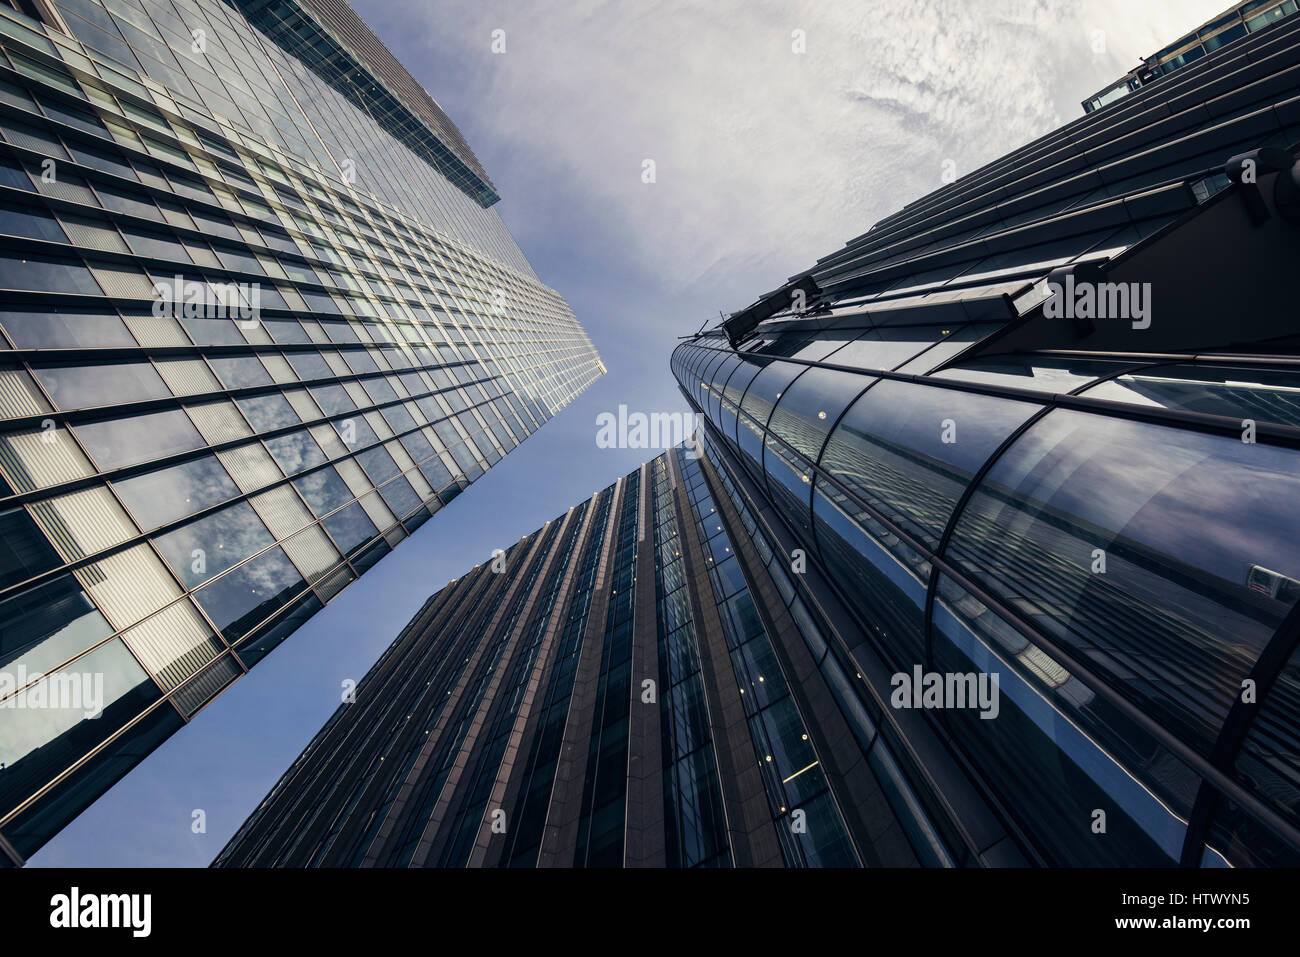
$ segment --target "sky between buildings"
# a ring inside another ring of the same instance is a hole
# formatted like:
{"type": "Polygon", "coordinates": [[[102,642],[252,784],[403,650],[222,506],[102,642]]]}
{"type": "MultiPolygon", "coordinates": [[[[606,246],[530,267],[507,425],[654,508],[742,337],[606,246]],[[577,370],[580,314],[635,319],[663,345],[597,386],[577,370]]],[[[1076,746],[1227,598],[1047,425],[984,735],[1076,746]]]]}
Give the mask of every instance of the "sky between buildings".
{"type": "Polygon", "coordinates": [[[359,679],[431,592],[652,457],[657,450],[597,448],[595,419],[601,412],[686,410],[667,366],[677,338],[744,306],[904,205],[941,185],[946,160],[962,175],[1081,115],[1080,102],[1169,42],[1230,6],[1229,0],[804,0],[352,0],[354,7],[459,126],[503,198],[497,208],[542,280],[566,297],[610,372],[355,583],[31,858],[29,866],[206,866],[336,708],[345,678],[359,679]],[[206,815],[206,833],[192,833],[195,809],[206,815]],[[505,53],[493,53],[493,32],[504,31],[505,53]],[[654,160],[655,182],[643,182],[644,160],[654,160]],[[793,52],[801,30],[805,53],[793,52]]]}

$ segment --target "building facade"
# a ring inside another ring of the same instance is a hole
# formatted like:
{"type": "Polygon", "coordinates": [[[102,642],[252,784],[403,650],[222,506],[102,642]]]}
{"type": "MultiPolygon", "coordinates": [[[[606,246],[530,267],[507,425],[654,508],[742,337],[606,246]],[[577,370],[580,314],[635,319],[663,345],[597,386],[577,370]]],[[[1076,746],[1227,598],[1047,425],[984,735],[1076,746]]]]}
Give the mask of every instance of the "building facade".
{"type": "Polygon", "coordinates": [[[1300,864],[1300,334],[1293,272],[1300,250],[1300,18],[1282,18],[922,198],[673,353],[672,371],[703,426],[698,452],[670,451],[435,595],[219,856],[216,864],[428,866],[1271,866],[1300,864]]]}
{"type": "Polygon", "coordinates": [[[605,369],[561,296],[540,282],[493,208],[498,193],[454,124],[345,3],[332,0],[12,0],[0,4],[0,675],[0,862],[17,864],[302,623],[581,392],[605,369]]]}
{"type": "Polygon", "coordinates": [[[1101,109],[1145,85],[1177,71],[1206,55],[1264,29],[1297,12],[1297,0],[1244,0],[1176,40],[1155,54],[1144,58],[1142,64],[1081,104],[1086,113],[1101,109]]]}
{"type": "Polygon", "coordinates": [[[767,546],[733,484],[708,461],[680,447],[653,460],[434,594],[222,852],[217,866],[545,867],[854,866],[941,861],[942,850],[926,822],[910,813],[916,800],[853,691],[855,677],[827,647],[822,627],[796,593],[782,561],[767,546]]]}
{"type": "Polygon", "coordinates": [[[910,205],[674,353],[673,372],[704,425],[711,458],[748,503],[776,552],[807,559],[796,590],[828,622],[828,644],[841,653],[950,858],[961,863],[1060,865],[1294,865],[1300,861],[1300,340],[1293,266],[1300,249],[1300,18],[1279,18],[910,205]],[[973,707],[968,683],[998,676],[997,708],[973,707]]]}

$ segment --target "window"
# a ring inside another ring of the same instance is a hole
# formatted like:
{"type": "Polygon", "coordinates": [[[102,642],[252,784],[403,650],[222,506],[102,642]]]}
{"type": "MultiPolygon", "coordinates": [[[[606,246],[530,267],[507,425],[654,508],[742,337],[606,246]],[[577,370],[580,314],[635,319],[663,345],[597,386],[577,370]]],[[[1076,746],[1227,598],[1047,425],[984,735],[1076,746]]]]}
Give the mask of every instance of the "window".
{"type": "Polygon", "coordinates": [[[61,565],[62,561],[52,546],[24,508],[19,506],[0,512],[0,588],[6,588],[61,565]]]}
{"type": "Polygon", "coordinates": [[[829,369],[808,368],[786,390],[778,402],[769,424],[770,431],[783,439],[813,462],[817,462],[825,437],[837,421],[842,411],[864,389],[876,380],[871,377],[829,369]]]}
{"type": "Polygon", "coordinates": [[[900,326],[896,327],[883,327],[867,330],[858,338],[829,355],[825,361],[829,363],[853,368],[891,370],[902,364],[950,333],[950,327],[936,326],[900,326]]]}
{"type": "MultiPolygon", "coordinates": [[[[435,450],[422,433],[418,432],[411,432],[402,436],[400,440],[414,462],[421,462],[435,454],[435,450]]],[[[403,427],[403,429],[415,427],[413,419],[411,424],[403,427]]],[[[409,413],[406,414],[409,419],[409,413]]]]}
{"type": "Polygon", "coordinates": [[[20,665],[30,674],[45,672],[112,634],[113,630],[73,577],[69,574],[17,594],[0,602],[0,666],[15,676],[20,665]]]}
{"type": "Polygon", "coordinates": [[[10,206],[0,210],[0,233],[17,236],[62,243],[68,242],[66,235],[50,213],[43,209],[30,206],[10,206]]]}
{"type": "Polygon", "coordinates": [[[353,416],[339,420],[335,420],[331,424],[349,449],[363,448],[377,443],[379,439],[374,430],[363,416],[353,416]]]}
{"type": "Polygon", "coordinates": [[[1121,363],[1089,359],[1058,359],[1049,357],[1003,355],[964,361],[959,365],[950,366],[934,374],[936,378],[954,379],[969,382],[984,383],[1053,394],[1066,394],[1096,379],[1123,367],[1121,363]]]}
{"type": "Polygon", "coordinates": [[[1088,397],[1230,417],[1237,420],[1248,419],[1300,427],[1300,375],[1287,371],[1200,365],[1165,365],[1123,375],[1089,388],[1082,393],[1088,397]]]}
{"type": "Polygon", "coordinates": [[[354,497],[334,467],[327,467],[297,478],[292,483],[299,492],[318,518],[334,510],[351,501],[354,497]]]}
{"type": "Polygon", "coordinates": [[[121,190],[97,184],[96,190],[105,207],[113,211],[144,218],[159,222],[163,221],[162,214],[154,203],[144,194],[126,190],[121,190]]]}
{"type": "Polygon", "coordinates": [[[183,246],[176,238],[174,234],[137,229],[125,224],[120,229],[133,251],[138,255],[182,263],[190,263],[190,257],[183,246]]]}
{"type": "Polygon", "coordinates": [[[934,668],[950,674],[998,674],[997,720],[982,720],[980,707],[945,710],[946,723],[987,783],[1027,830],[1050,864],[1071,866],[1119,866],[1140,862],[1154,867],[1177,863],[1186,830],[1181,818],[1189,816],[1198,781],[1188,768],[1126,717],[973,596],[947,578],[941,576],[934,604],[934,668]],[[1098,841],[1091,830],[1074,822],[1088,821],[1096,808],[1107,808],[1107,834],[1120,840],[1098,841]]]}
{"type": "MultiPolygon", "coordinates": [[[[334,374],[322,356],[315,352],[288,352],[286,356],[292,368],[301,380],[308,380],[322,378],[332,378],[334,374]]],[[[325,404],[321,402],[322,408],[325,408],[325,404]]],[[[313,388],[313,395],[317,390],[313,388]]]]}
{"type": "Polygon", "coordinates": [[[300,423],[300,419],[290,404],[280,392],[257,396],[237,398],[235,401],[258,433],[300,423]]]}
{"type": "MultiPolygon", "coordinates": [[[[104,740],[161,696],[157,687],[119,639],[113,639],[42,680],[46,683],[57,681],[61,687],[83,688],[88,677],[95,676],[95,691],[102,691],[100,716],[95,720],[85,720],[92,707],[81,706],[19,710],[20,717],[6,719],[6,733],[0,737],[0,763],[5,769],[0,778],[0,806],[7,812],[104,740]]],[[[49,700],[59,696],[33,690],[18,694],[15,706],[24,708],[26,696],[39,692],[49,700]]]]}
{"type": "MultiPolygon", "coordinates": [[[[265,368],[256,356],[237,356],[217,357],[213,356],[208,359],[221,382],[229,389],[246,388],[269,384],[273,381],[265,368]]],[[[232,320],[222,320],[233,330],[236,335],[240,335],[232,320]]]]}
{"type": "Polygon", "coordinates": [[[373,483],[378,485],[397,475],[399,471],[390,454],[383,447],[371,448],[359,453],[356,457],[373,483]]]}
{"type": "Polygon", "coordinates": [[[355,502],[335,514],[323,520],[321,524],[344,553],[350,556],[354,554],[373,537],[378,534],[378,530],[368,516],[362,505],[355,502]]]}
{"type": "Polygon", "coordinates": [[[420,471],[426,478],[434,489],[440,491],[453,482],[452,474],[439,458],[434,457],[419,466],[420,471]]]}
{"type": "Polygon", "coordinates": [[[71,365],[34,365],[32,370],[57,407],[62,410],[74,410],[168,397],[172,394],[149,362],[127,362],[86,363],[71,365]]]}
{"type": "Polygon", "coordinates": [[[923,610],[931,566],[928,558],[906,546],[871,517],[861,515],[856,522],[846,514],[857,511],[829,486],[819,483],[812,499],[817,543],[824,563],[848,581],[844,590],[892,665],[909,667],[923,658],[923,610]]]}
{"type": "Polygon", "coordinates": [[[208,455],[198,459],[135,476],[113,483],[117,493],[143,529],[153,529],[237,496],[239,491],[215,456],[208,455]]]}
{"type": "Polygon", "coordinates": [[[136,343],[117,314],[109,311],[97,312],[81,312],[62,309],[58,307],[46,307],[39,311],[11,310],[0,311],[0,323],[18,348],[94,348],[135,347],[136,343]]]}
{"type": "Polygon", "coordinates": [[[5,253],[0,255],[0,288],[20,290],[60,292],[99,296],[103,294],[90,272],[80,260],[72,258],[5,253]]]}
{"type": "Polygon", "coordinates": [[[262,321],[275,343],[309,343],[310,338],[299,322],[293,319],[264,317],[262,321]]]}
{"type": "Polygon", "coordinates": [[[421,504],[421,499],[405,476],[396,479],[379,489],[381,495],[395,514],[400,517],[407,515],[421,504]]]}
{"type": "Polygon", "coordinates": [[[181,527],[154,540],[155,544],[187,588],[193,588],[218,575],[262,549],[275,544],[275,540],[247,501],[242,501],[181,527]]]}
{"type": "MultiPolygon", "coordinates": [[[[235,320],[226,316],[202,317],[186,317],[181,315],[180,322],[196,345],[245,345],[246,341],[235,320]]],[[[244,375],[250,379],[257,379],[257,371],[247,364],[251,361],[255,365],[260,365],[254,357],[208,357],[215,367],[220,362],[224,364],[233,381],[237,381],[242,369],[249,370],[244,375]]],[[[252,385],[263,384],[261,380],[251,382],[252,385]]],[[[229,384],[229,388],[238,387],[229,384]]]]}
{"type": "Polygon", "coordinates": [[[1295,601],[1284,579],[1300,582],[1300,512],[1290,506],[1300,489],[1300,458],[1293,449],[1057,408],[1026,431],[990,471],[961,516],[949,546],[949,557],[991,592],[1029,615],[1044,632],[1088,662],[1090,667],[1164,727],[1207,756],[1244,677],[1295,601]]]}
{"type": "Polygon", "coordinates": [[[968,481],[1000,444],[1040,406],[1028,403],[886,379],[863,394],[846,414],[827,445],[821,466],[907,531],[934,548],[968,481]]]}
{"type": "Polygon", "coordinates": [[[271,615],[305,587],[306,583],[281,548],[277,547],[227,573],[195,593],[195,598],[229,643],[233,643],[259,623],[271,615]]]}
{"type": "Polygon", "coordinates": [[[265,444],[286,475],[293,475],[326,462],[327,458],[309,432],[305,429],[288,434],[266,439],[265,444]]]}
{"type": "Polygon", "coordinates": [[[127,466],[202,447],[205,443],[185,413],[178,409],[80,423],[74,426],[74,431],[101,471],[127,466]]]}

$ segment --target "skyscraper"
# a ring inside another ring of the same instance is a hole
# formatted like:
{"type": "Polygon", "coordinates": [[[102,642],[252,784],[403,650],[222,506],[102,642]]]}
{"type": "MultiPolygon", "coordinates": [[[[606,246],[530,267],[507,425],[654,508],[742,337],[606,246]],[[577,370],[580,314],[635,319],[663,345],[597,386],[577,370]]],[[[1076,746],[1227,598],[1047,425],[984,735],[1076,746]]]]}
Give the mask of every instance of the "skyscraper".
{"type": "Polygon", "coordinates": [[[703,425],[700,459],[673,449],[436,594],[217,858],[218,865],[708,865],[1293,865],[1300,862],[1300,344],[1294,311],[1300,235],[1300,18],[1280,18],[922,198],[673,353],[671,370],[703,425]]]}
{"type": "Polygon", "coordinates": [[[497,191],[449,118],[344,2],[332,0],[17,0],[0,4],[0,418],[0,862],[19,863],[236,678],[603,373],[599,357],[561,296],[540,282],[493,208],[497,191]]]}
{"type": "Polygon", "coordinates": [[[1244,0],[1169,44],[1155,54],[1144,58],[1142,64],[1082,103],[1085,112],[1101,109],[1144,85],[1175,72],[1208,54],[1236,42],[1298,12],[1296,0],[1244,0]]]}
{"type": "Polygon", "coordinates": [[[852,694],[851,680],[826,653],[824,639],[772,552],[750,536],[753,519],[733,506],[716,472],[678,448],[640,468],[433,595],[299,759],[217,859],[221,866],[843,866],[928,859],[939,850],[915,820],[902,827],[891,802],[906,801],[887,744],[878,744],[869,763],[845,743],[870,738],[870,722],[858,707],[838,708],[835,694],[852,694]]]}

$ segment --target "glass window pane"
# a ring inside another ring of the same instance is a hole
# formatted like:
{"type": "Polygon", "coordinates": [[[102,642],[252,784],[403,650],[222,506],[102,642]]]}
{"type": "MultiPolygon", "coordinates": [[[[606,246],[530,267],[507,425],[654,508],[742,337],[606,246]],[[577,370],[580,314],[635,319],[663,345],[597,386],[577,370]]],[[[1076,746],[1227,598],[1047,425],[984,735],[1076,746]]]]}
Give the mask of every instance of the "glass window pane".
{"type": "Polygon", "coordinates": [[[823,561],[847,581],[845,588],[848,599],[858,610],[864,623],[875,636],[877,646],[894,666],[906,666],[923,659],[923,614],[931,567],[929,559],[923,554],[908,547],[876,521],[852,506],[830,485],[818,481],[813,500],[816,538],[823,561]]]}
{"type": "Polygon", "coordinates": [[[768,428],[816,464],[826,436],[844,409],[863,389],[876,380],[871,377],[829,369],[807,368],[785,391],[771,417],[768,428]]]}
{"type": "MultiPolygon", "coordinates": [[[[252,387],[271,383],[272,379],[256,356],[235,356],[231,357],[209,357],[209,362],[219,378],[226,387],[231,389],[252,387]]],[[[233,329],[239,334],[233,320],[223,320],[233,329]]]]}
{"type": "Polygon", "coordinates": [[[0,254],[0,288],[20,290],[59,292],[103,296],[102,290],[82,261],[68,258],[36,255],[0,254]]]}
{"type": "Polygon", "coordinates": [[[79,585],[75,577],[69,574],[17,594],[0,602],[0,666],[16,680],[19,667],[25,668],[29,675],[45,672],[112,634],[113,630],[79,585]]]}
{"type": "Polygon", "coordinates": [[[1226,713],[1241,691],[1241,681],[1294,602],[1300,583],[1300,511],[1288,506],[1300,491],[1300,455],[1292,450],[1225,437],[1060,409],[1052,412],[1025,433],[988,474],[961,517],[949,548],[950,557],[991,591],[1019,609],[1166,728],[1208,756],[1226,713]]]}
{"type": "Polygon", "coordinates": [[[1009,435],[1040,407],[1034,404],[886,379],[866,392],[846,414],[827,445],[821,466],[864,500],[932,548],[936,546],[954,506],[977,470],[1009,435]]]}
{"type": "Polygon", "coordinates": [[[362,505],[354,503],[323,520],[322,525],[345,555],[352,555],[378,533],[378,529],[368,517],[362,505]]]}
{"type": "MultiPolygon", "coordinates": [[[[357,461],[361,464],[373,483],[377,485],[397,475],[399,471],[390,454],[382,446],[365,450],[356,456],[357,461]]],[[[462,463],[463,467],[467,467],[467,463],[462,463]]],[[[472,464],[472,459],[467,461],[472,464]]]]}
{"type": "Polygon", "coordinates": [[[153,541],[187,588],[194,588],[225,571],[254,553],[276,542],[248,502],[239,502],[157,538],[153,541]]]}
{"type": "Polygon", "coordinates": [[[0,808],[8,811],[52,779],[160,697],[160,691],[118,638],[91,651],[20,694],[11,705],[15,710],[5,719],[5,734],[0,737],[0,808]],[[34,703],[39,697],[48,703],[43,707],[34,703]],[[47,706],[53,699],[59,706],[47,706]]]}
{"type": "Polygon", "coordinates": [[[286,475],[292,475],[326,462],[327,458],[309,432],[306,429],[291,433],[266,439],[265,444],[286,475]]]}
{"type": "Polygon", "coordinates": [[[293,484],[316,515],[320,517],[351,501],[354,497],[334,467],[329,467],[316,470],[309,474],[293,480],[293,484]]]}
{"type": "MultiPolygon", "coordinates": [[[[294,370],[301,380],[308,380],[320,378],[332,378],[334,374],[322,356],[315,352],[287,352],[286,357],[294,370]]],[[[319,390],[314,388],[310,391],[314,394],[319,390]]]]}
{"type": "Polygon", "coordinates": [[[105,363],[84,363],[73,365],[35,365],[32,370],[59,409],[68,410],[114,405],[157,398],[169,397],[171,393],[151,364],[147,362],[109,362],[105,363]]]}
{"type": "Polygon", "coordinates": [[[1053,394],[1066,394],[1098,378],[1123,367],[1124,363],[1110,362],[1101,360],[1008,355],[969,360],[934,373],[934,377],[1010,387],[1053,394]]]}
{"type": "Polygon", "coordinates": [[[399,518],[405,516],[421,504],[421,499],[409,482],[404,476],[396,479],[380,488],[380,493],[391,509],[399,518]]]}
{"type": "Polygon", "coordinates": [[[281,549],[277,547],[234,569],[196,592],[195,598],[228,642],[232,643],[275,612],[305,587],[306,583],[281,549]]]}
{"type": "MultiPolygon", "coordinates": [[[[326,415],[339,415],[355,410],[356,406],[344,387],[337,384],[310,387],[308,391],[326,415]]],[[[290,354],[291,363],[303,378],[310,378],[313,376],[303,376],[301,370],[294,361],[294,356],[290,354]]],[[[327,366],[322,375],[330,375],[327,366]]]]}
{"type": "Polygon", "coordinates": [[[1030,834],[1050,864],[1058,866],[1169,866],[1177,863],[1199,778],[1123,714],[980,602],[944,577],[935,600],[934,666],[940,673],[975,677],[976,702],[944,710],[947,724],[991,787],[1030,834]],[[1098,840],[1090,826],[1095,808],[1106,810],[1107,840],[1098,840]],[[992,695],[987,678],[998,675],[996,698],[992,695]],[[985,697],[979,701],[979,676],[985,680],[985,697]]]}
{"type": "Polygon", "coordinates": [[[56,307],[43,307],[40,311],[14,310],[0,311],[0,323],[18,348],[92,348],[135,347],[136,343],[117,314],[112,312],[82,312],[66,310],[56,307]]]}
{"type": "Polygon", "coordinates": [[[101,471],[157,459],[165,456],[202,447],[205,443],[186,414],[178,409],[80,423],[74,426],[74,431],[101,471]]]}
{"type": "Polygon", "coordinates": [[[198,459],[113,482],[116,492],[143,529],[153,529],[237,496],[240,492],[215,456],[208,455],[198,459]]]}
{"type": "Polygon", "coordinates": [[[43,208],[23,205],[0,208],[0,234],[64,243],[69,241],[53,216],[43,208]]]}
{"type": "Polygon", "coordinates": [[[63,564],[57,553],[24,507],[19,506],[0,511],[0,588],[7,588],[63,564]]]}
{"type": "MultiPolygon", "coordinates": [[[[246,341],[235,320],[227,316],[211,317],[186,317],[182,315],[179,320],[192,340],[198,345],[244,345],[246,341]]],[[[217,364],[230,371],[231,381],[227,382],[227,388],[237,387],[231,382],[237,382],[241,364],[246,368],[250,360],[260,369],[260,365],[254,357],[232,357],[215,357],[210,356],[209,360],[222,378],[223,382],[228,381],[217,364]]],[[[255,371],[248,385],[256,385],[269,380],[259,377],[255,371]]]]}
{"type": "Polygon", "coordinates": [[[236,398],[235,402],[243,412],[257,432],[265,432],[300,423],[300,419],[283,394],[276,392],[258,396],[236,398]]]}
{"type": "Polygon", "coordinates": [[[792,381],[808,367],[784,362],[773,362],[764,369],[751,382],[740,407],[751,416],[751,421],[759,427],[765,427],[771,415],[772,410],[792,381]]]}
{"type": "Polygon", "coordinates": [[[1089,397],[1149,406],[1282,424],[1294,427],[1300,426],[1300,375],[1290,371],[1202,365],[1166,365],[1123,375],[1085,390],[1082,394],[1089,397]]]}

